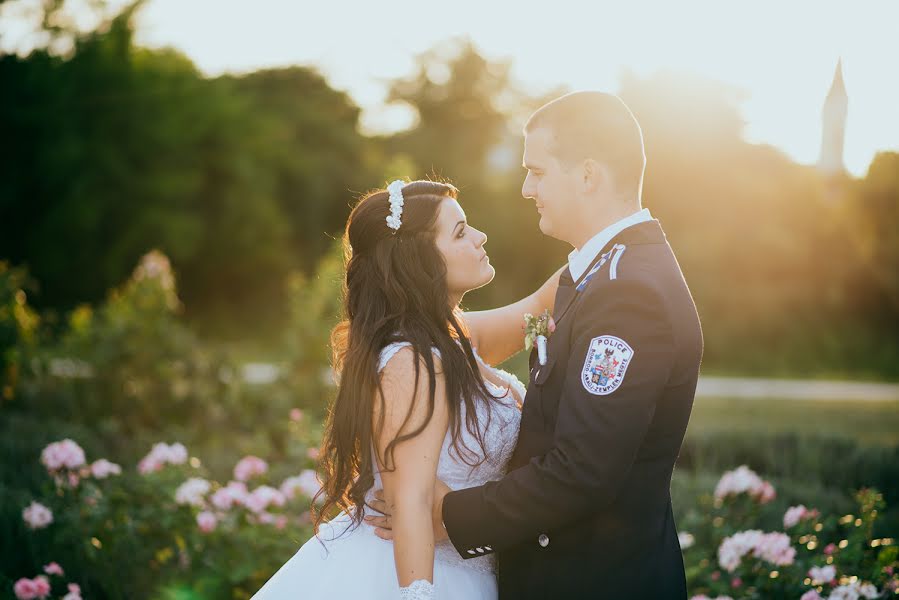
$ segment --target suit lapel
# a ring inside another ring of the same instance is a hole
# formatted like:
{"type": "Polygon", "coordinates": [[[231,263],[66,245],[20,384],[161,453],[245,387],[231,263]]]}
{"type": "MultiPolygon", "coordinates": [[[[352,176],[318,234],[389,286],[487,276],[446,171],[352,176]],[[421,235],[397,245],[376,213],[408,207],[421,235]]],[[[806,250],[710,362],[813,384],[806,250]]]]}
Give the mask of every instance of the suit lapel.
{"type": "MultiPolygon", "coordinates": [[[[570,309],[578,295],[578,288],[585,284],[585,280],[593,276],[611,257],[612,252],[618,243],[636,244],[661,243],[665,241],[665,236],[658,221],[654,219],[626,228],[610,240],[577,281],[570,286],[563,286],[561,280],[557,293],[553,311],[553,318],[557,325],[570,309]]],[[[570,272],[566,271],[562,277],[567,277],[571,280],[570,272]]]]}

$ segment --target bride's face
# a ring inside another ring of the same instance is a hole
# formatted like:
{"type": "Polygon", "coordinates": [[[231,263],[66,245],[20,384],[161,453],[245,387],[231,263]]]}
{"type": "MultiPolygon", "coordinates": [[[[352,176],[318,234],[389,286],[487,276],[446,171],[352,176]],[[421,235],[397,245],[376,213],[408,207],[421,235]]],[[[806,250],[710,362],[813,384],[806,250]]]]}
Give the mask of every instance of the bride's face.
{"type": "Polygon", "coordinates": [[[436,246],[443,256],[447,270],[447,287],[454,300],[460,299],[468,291],[479,288],[489,283],[495,275],[495,271],[484,248],[487,238],[485,234],[469,225],[464,212],[456,200],[451,198],[447,198],[441,202],[436,224],[436,246]]]}

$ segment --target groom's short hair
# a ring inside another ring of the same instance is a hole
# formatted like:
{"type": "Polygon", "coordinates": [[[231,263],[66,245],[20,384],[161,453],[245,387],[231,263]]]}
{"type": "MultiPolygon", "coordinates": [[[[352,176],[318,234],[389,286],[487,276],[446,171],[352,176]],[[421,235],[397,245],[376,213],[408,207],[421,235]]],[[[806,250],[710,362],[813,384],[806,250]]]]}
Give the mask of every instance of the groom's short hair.
{"type": "Polygon", "coordinates": [[[640,191],[645,165],[645,155],[641,128],[633,114],[624,102],[617,96],[597,91],[583,91],[567,94],[546,104],[533,113],[524,127],[525,134],[539,128],[548,128],[554,137],[549,151],[566,166],[572,166],[581,160],[593,159],[609,166],[616,178],[617,187],[622,191],[640,191]]]}

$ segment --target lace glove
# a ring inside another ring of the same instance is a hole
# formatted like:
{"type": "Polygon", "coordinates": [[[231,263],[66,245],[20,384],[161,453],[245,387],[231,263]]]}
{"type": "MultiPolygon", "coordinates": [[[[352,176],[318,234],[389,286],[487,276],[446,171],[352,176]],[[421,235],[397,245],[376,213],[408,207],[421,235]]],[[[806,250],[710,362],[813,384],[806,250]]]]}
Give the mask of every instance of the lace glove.
{"type": "Polygon", "coordinates": [[[431,600],[434,596],[434,587],[432,583],[426,580],[422,579],[413,581],[409,586],[400,588],[400,598],[403,600],[431,600]]]}

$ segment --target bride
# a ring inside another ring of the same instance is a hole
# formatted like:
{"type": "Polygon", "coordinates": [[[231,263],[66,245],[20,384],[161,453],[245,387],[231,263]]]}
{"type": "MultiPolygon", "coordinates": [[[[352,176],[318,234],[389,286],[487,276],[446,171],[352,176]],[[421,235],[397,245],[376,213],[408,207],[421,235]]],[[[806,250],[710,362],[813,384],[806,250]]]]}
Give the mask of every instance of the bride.
{"type": "Polygon", "coordinates": [[[557,286],[557,272],[536,292],[510,306],[479,312],[463,312],[459,306],[465,293],[490,283],[495,273],[484,249],[486,235],[468,224],[452,185],[429,181],[395,182],[362,198],[349,217],[344,240],[347,251],[344,321],[332,333],[335,367],[341,378],[325,432],[322,453],[324,503],[318,518],[316,536],[305,543],[252,598],[256,600],[393,598],[496,599],[497,591],[493,554],[463,561],[448,540],[435,545],[431,520],[433,492],[438,479],[454,490],[479,485],[502,476],[517,439],[525,388],[514,376],[492,367],[523,348],[522,317],[551,309],[557,286]],[[394,543],[378,538],[364,518],[376,513],[367,505],[381,487],[393,515],[394,543]],[[343,511],[330,521],[322,522],[322,515],[343,511]]]}

